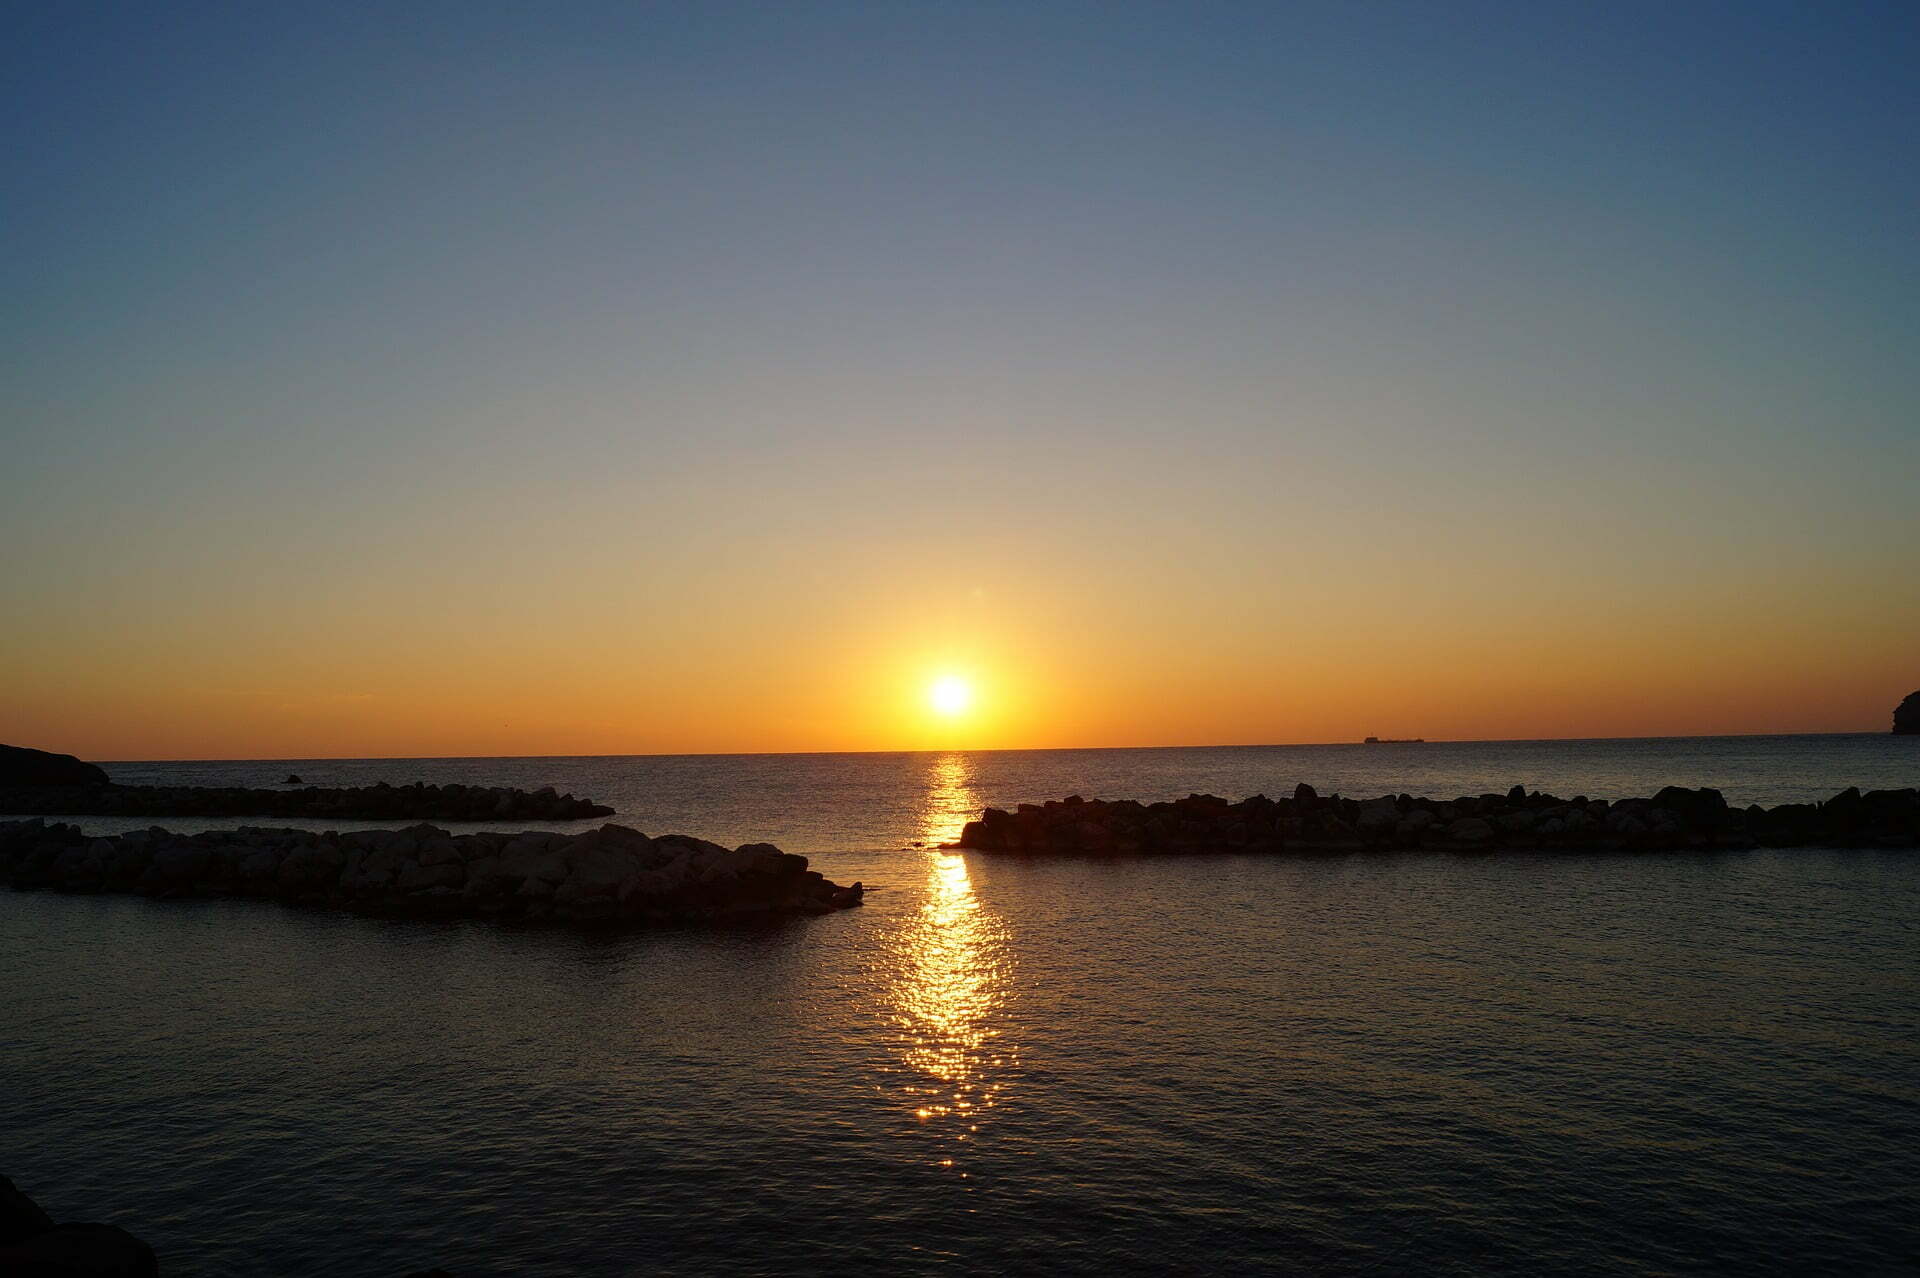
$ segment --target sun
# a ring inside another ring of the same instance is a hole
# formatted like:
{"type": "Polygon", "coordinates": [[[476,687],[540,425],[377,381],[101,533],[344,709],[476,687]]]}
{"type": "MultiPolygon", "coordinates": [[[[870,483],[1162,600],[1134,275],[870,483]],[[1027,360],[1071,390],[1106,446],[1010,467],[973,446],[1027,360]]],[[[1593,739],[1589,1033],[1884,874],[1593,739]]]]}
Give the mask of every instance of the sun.
{"type": "Polygon", "coordinates": [[[966,679],[953,675],[945,675],[935,680],[928,689],[928,700],[933,710],[943,716],[953,717],[966,713],[973,700],[973,689],[966,679]]]}

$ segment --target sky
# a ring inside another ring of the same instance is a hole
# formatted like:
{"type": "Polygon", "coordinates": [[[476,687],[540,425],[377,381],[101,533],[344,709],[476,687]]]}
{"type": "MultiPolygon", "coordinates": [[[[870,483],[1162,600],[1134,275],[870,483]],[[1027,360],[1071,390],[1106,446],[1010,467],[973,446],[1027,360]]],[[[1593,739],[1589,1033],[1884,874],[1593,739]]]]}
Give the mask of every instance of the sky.
{"type": "Polygon", "coordinates": [[[12,5],[0,71],[0,740],[110,759],[925,749],[1880,730],[1920,677],[1920,11],[1910,4],[1639,3],[105,4],[12,5]]]}

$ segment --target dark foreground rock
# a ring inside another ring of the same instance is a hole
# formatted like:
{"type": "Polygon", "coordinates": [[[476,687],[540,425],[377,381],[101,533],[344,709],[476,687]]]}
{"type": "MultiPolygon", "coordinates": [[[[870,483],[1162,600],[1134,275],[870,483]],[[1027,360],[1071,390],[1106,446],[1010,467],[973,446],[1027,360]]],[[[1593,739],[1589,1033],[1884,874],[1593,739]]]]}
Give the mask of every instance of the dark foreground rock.
{"type": "Polygon", "coordinates": [[[1086,801],[1079,797],[1006,811],[988,808],[980,820],[966,824],[957,846],[985,851],[1041,855],[1179,854],[1225,852],[1312,852],[1424,847],[1482,851],[1501,849],[1642,850],[1816,846],[1909,848],[1920,846],[1920,790],[1846,790],[1823,803],[1731,808],[1717,790],[1668,787],[1652,797],[1619,800],[1563,799],[1516,786],[1505,794],[1487,794],[1445,801],[1394,794],[1365,800],[1319,795],[1303,784],[1288,798],[1252,797],[1237,803],[1205,794],[1170,802],[1086,801]]]}
{"type": "Polygon", "coordinates": [[[55,1224],[45,1212],[7,1178],[0,1175],[0,1274],[29,1278],[152,1278],[159,1273],[155,1253],[143,1242],[118,1227],[95,1224],[55,1224]]]}
{"type": "Polygon", "coordinates": [[[381,783],[373,786],[341,788],[311,786],[296,790],[231,787],[76,785],[0,786],[0,813],[15,815],[85,815],[149,817],[180,816],[265,816],[312,820],[349,820],[558,821],[613,816],[612,808],[546,787],[533,791],[502,787],[381,783]]]}
{"type": "Polygon", "coordinates": [[[74,756],[9,745],[0,745],[0,787],[95,787],[109,785],[108,775],[97,766],[83,762],[74,756]]]}
{"type": "Polygon", "coordinates": [[[1920,735],[1920,691],[1916,691],[1906,697],[1894,711],[1892,732],[1897,735],[1920,735]]]}
{"type": "Polygon", "coordinates": [[[0,823],[0,881],[18,889],[135,893],[155,897],[254,897],[380,914],[517,919],[575,925],[634,926],[688,922],[727,922],[826,912],[861,904],[862,884],[840,887],[809,868],[807,859],[761,843],[733,849],[681,834],[653,838],[617,824],[574,835],[542,832],[453,834],[433,826],[341,833],[253,827],[188,835],[155,828],[114,837],[89,837],[75,826],[32,820],[0,823]]]}

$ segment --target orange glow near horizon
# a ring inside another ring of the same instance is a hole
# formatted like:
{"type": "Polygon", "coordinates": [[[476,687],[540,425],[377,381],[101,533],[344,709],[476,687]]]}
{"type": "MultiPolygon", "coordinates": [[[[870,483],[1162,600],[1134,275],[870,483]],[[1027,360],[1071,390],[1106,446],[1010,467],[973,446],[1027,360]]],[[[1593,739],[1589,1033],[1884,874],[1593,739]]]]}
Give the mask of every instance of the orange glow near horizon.
{"type": "Polygon", "coordinates": [[[247,594],[220,583],[164,608],[161,585],[128,584],[127,624],[96,625],[60,606],[19,614],[0,640],[0,668],[20,676],[0,681],[0,740],[102,760],[805,752],[1350,742],[1368,735],[1452,740],[1886,730],[1893,705],[1920,683],[1909,641],[1920,615],[1853,585],[1822,606],[1730,628],[1741,602],[1723,590],[1688,613],[1651,585],[1635,600],[1402,576],[1381,586],[1358,572],[1298,574],[1285,590],[1245,581],[1227,568],[1121,556],[1080,562],[1088,586],[1066,593],[1043,567],[953,599],[889,557],[833,594],[811,591],[809,578],[703,581],[686,608],[578,590],[531,607],[501,603],[484,577],[427,590],[410,575],[353,595],[247,594]]]}

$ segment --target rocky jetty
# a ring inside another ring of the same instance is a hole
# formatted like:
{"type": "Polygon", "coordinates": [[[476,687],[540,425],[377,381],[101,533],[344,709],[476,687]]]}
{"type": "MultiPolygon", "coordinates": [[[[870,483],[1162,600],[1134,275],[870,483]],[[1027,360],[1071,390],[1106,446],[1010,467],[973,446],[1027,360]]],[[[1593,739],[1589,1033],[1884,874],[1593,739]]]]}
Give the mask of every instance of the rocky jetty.
{"type": "Polygon", "coordinates": [[[147,1244],[118,1227],[99,1224],[56,1224],[49,1215],[7,1178],[0,1175],[0,1273],[38,1278],[151,1278],[158,1274],[157,1256],[147,1244]]]}
{"type": "Polygon", "coordinates": [[[1055,855],[1335,852],[1400,848],[1672,851],[1690,849],[1812,846],[1909,848],[1920,846],[1920,790],[1845,790],[1824,802],[1731,808],[1718,790],[1668,787],[1651,797],[1618,800],[1564,799],[1515,786],[1508,792],[1437,801],[1400,794],[1360,800],[1318,794],[1302,783],[1288,799],[1256,795],[1237,803],[1205,794],[1170,802],[1088,801],[1076,796],[1042,805],[1022,804],[1013,812],[990,808],[966,826],[956,846],[990,852],[1055,855]]]}
{"type": "Polygon", "coordinates": [[[0,813],[18,816],[36,815],[149,817],[182,816],[254,816],[317,820],[565,821],[611,816],[615,809],[545,787],[535,791],[454,784],[394,786],[383,782],[372,786],[343,788],[261,789],[238,787],[161,786],[0,786],[0,813]]]}
{"type": "Polygon", "coordinates": [[[808,859],[763,843],[731,849],[683,834],[653,838],[615,824],[576,835],[542,832],[453,834],[432,825],[343,833],[252,827],[187,835],[156,828],[112,837],[90,837],[74,826],[36,820],[0,822],[0,881],[18,889],[134,893],[154,897],[252,897],[380,914],[511,919],[585,926],[641,926],[672,923],[744,921],[825,912],[861,904],[862,884],[841,887],[808,868],[808,859]]]}
{"type": "Polygon", "coordinates": [[[1908,695],[1894,711],[1892,732],[1897,735],[1920,735],[1920,690],[1908,695]]]}

